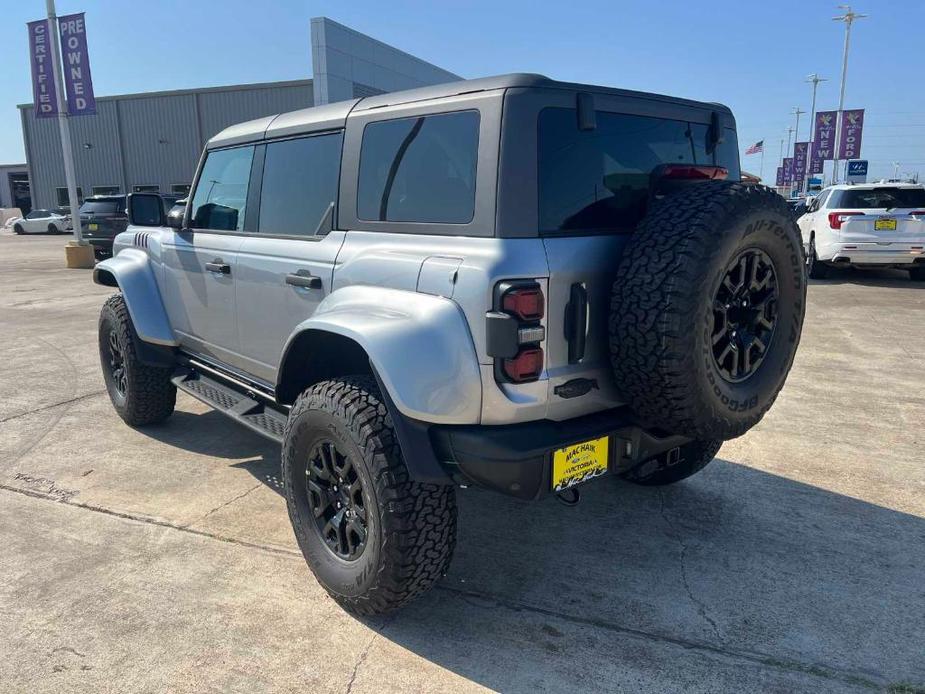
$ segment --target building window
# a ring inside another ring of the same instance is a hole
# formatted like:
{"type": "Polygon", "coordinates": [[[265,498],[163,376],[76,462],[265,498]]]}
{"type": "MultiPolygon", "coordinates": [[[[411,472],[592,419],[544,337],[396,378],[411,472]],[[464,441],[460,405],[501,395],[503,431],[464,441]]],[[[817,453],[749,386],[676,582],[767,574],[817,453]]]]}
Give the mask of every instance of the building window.
{"type": "Polygon", "coordinates": [[[185,184],[171,184],[170,189],[171,192],[183,195],[188,195],[191,185],[187,183],[185,184]]]}
{"type": "Polygon", "coordinates": [[[160,193],[159,185],[134,185],[132,189],[133,193],[160,193]]]}
{"type": "Polygon", "coordinates": [[[358,188],[358,217],[362,220],[466,224],[472,220],[474,212],[476,172],[478,155],[479,114],[476,110],[374,122],[366,126],[362,139],[358,188]]]}
{"type": "Polygon", "coordinates": [[[92,186],[91,191],[92,195],[117,195],[121,193],[120,186],[101,185],[103,186],[92,186]]]}
{"type": "MultiPolygon", "coordinates": [[[[57,207],[69,207],[68,191],[66,187],[57,187],[56,191],[57,207]]],[[[77,192],[78,202],[83,203],[83,196],[81,187],[77,186],[77,192]]]]}

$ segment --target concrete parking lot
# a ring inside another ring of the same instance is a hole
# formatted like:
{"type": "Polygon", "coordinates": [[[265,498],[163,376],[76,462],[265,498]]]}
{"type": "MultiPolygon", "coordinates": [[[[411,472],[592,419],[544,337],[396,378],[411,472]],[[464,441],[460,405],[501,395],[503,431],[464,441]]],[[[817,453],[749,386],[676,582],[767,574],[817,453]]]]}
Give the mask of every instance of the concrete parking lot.
{"type": "Polygon", "coordinates": [[[639,488],[611,478],[586,487],[581,505],[569,509],[552,499],[529,505],[471,489],[460,493],[460,536],[451,572],[428,596],[401,612],[382,619],[358,620],[344,613],[316,584],[295,546],[277,479],[279,449],[181,394],[176,414],[164,425],[132,431],[115,416],[104,389],[96,352],[96,315],[111,290],[91,284],[89,271],[64,269],[61,237],[16,237],[0,234],[0,690],[10,692],[236,691],[380,692],[401,691],[925,691],[925,287],[896,272],[845,273],[811,285],[804,338],[791,376],[773,412],[751,433],[727,444],[704,473],[668,489],[639,488]]]}

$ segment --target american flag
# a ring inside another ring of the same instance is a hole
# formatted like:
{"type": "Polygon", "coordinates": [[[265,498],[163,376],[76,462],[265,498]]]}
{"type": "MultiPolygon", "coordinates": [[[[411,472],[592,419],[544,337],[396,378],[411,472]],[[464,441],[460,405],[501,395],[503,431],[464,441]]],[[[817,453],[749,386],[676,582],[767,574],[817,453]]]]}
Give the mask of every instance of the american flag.
{"type": "Polygon", "coordinates": [[[746,149],[745,154],[750,155],[763,152],[763,140],[761,140],[746,149]]]}

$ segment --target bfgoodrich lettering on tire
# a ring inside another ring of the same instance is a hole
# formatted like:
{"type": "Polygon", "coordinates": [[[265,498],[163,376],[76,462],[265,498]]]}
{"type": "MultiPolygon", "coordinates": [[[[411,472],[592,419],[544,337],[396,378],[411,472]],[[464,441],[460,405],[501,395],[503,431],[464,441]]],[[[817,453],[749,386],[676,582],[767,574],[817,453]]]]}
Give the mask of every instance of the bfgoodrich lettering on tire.
{"type": "Polygon", "coordinates": [[[318,383],[301,394],[291,409],[284,437],[282,467],[288,510],[299,546],[311,570],[330,595],[348,611],[366,615],[386,613],[425,593],[447,570],[454,550],[456,531],[455,490],[449,486],[411,482],[392,428],[391,418],[372,377],[356,376],[318,383]]]}
{"type": "Polygon", "coordinates": [[[783,199],[768,188],[729,182],[698,183],[656,202],[638,228],[620,262],[612,296],[610,324],[611,357],[617,386],[637,415],[649,425],[700,440],[736,438],[758,423],[773,403],[785,381],[799,343],[805,307],[806,280],[799,232],[783,199]]]}

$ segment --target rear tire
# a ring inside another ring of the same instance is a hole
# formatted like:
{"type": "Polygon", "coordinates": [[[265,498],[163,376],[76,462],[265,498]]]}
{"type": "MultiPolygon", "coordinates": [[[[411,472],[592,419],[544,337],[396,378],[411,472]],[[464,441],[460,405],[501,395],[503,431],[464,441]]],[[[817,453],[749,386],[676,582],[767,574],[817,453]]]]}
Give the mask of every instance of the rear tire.
{"type": "Polygon", "coordinates": [[[829,276],[831,268],[828,264],[824,263],[819,260],[815,250],[814,238],[811,238],[809,250],[806,255],[807,274],[810,279],[824,279],[829,276]]]}
{"type": "Polygon", "coordinates": [[[925,267],[914,267],[909,270],[910,280],[917,281],[921,282],[925,281],[925,267]]]}
{"type": "Polygon", "coordinates": [[[99,352],[105,384],[114,408],[121,418],[129,425],[135,427],[162,422],[171,415],[175,407],[176,389],[171,381],[172,369],[147,365],[139,360],[134,343],[138,339],[122,295],[118,293],[106,301],[102,308],[99,323],[99,352]]]}
{"type": "Polygon", "coordinates": [[[376,382],[369,376],[354,376],[318,383],[301,394],[291,409],[284,436],[282,455],[282,474],[289,514],[299,547],[319,583],[346,611],[361,615],[383,614],[402,606],[426,592],[448,569],[455,545],[457,516],[454,487],[414,482],[409,477],[387,408],[382,400],[376,382]]]}
{"type": "Polygon", "coordinates": [[[701,470],[714,459],[722,444],[721,440],[710,440],[706,441],[693,441],[676,449],[677,453],[669,451],[646,461],[621,476],[626,480],[642,486],[662,486],[672,484],[692,476],[701,470]]]}

